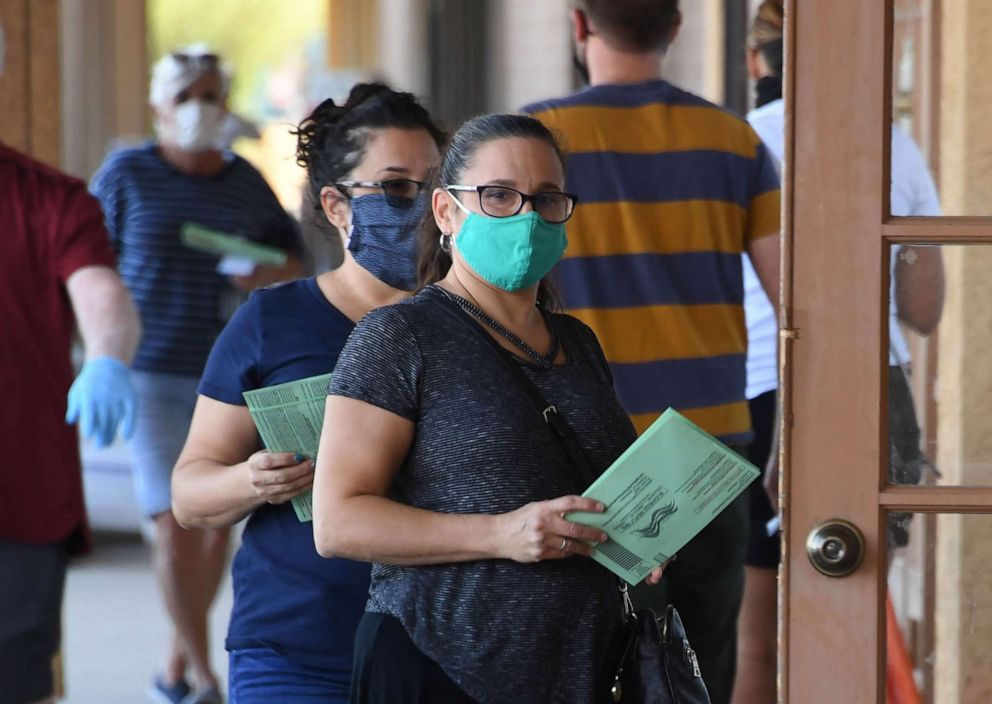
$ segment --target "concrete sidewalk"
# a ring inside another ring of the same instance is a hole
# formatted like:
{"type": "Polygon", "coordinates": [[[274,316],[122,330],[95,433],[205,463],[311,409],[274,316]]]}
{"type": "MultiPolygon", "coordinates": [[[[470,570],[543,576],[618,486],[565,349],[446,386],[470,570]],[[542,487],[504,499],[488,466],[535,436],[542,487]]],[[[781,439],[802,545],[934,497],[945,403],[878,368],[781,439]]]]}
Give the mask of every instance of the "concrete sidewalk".
{"type": "MultiPolygon", "coordinates": [[[[150,701],[146,691],[166,652],[170,631],[164,605],[159,598],[151,566],[150,550],[136,533],[96,533],[93,554],[72,563],[68,572],[63,618],[63,649],[66,697],[63,701],[69,704],[139,704],[150,701]]],[[[221,585],[221,590],[212,612],[211,633],[214,666],[222,680],[222,690],[226,692],[227,660],[223,642],[231,607],[231,589],[229,575],[221,585]]]]}

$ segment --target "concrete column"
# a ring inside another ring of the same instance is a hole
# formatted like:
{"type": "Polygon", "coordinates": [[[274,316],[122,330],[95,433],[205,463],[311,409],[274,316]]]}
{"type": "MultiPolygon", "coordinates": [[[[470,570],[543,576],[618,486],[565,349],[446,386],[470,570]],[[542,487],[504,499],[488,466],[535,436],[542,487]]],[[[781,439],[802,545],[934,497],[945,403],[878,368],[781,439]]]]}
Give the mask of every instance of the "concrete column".
{"type": "Polygon", "coordinates": [[[379,6],[378,0],[327,0],[328,24],[327,33],[328,43],[328,66],[333,69],[354,70],[366,70],[375,65],[378,56],[379,24],[378,14],[379,6]]]}
{"type": "Polygon", "coordinates": [[[63,164],[66,171],[87,179],[99,165],[108,150],[121,140],[133,141],[150,134],[150,113],[147,104],[149,65],[147,53],[145,3],[131,0],[61,0],[62,70],[63,164]]]}
{"type": "Polygon", "coordinates": [[[411,92],[422,97],[429,94],[430,56],[428,41],[428,19],[429,15],[428,0],[379,0],[379,70],[385,80],[393,87],[411,92]]]}
{"type": "Polygon", "coordinates": [[[724,92],[724,14],[722,0],[697,0],[680,3],[683,20],[679,34],[667,53],[663,65],[663,76],[676,85],[718,104],[722,104],[724,92]]]}
{"type": "MultiPolygon", "coordinates": [[[[988,352],[992,344],[992,246],[986,245],[945,247],[947,295],[939,339],[938,396],[938,466],[944,475],[941,484],[992,485],[992,372],[988,352]]],[[[992,31],[992,4],[984,0],[942,0],[940,127],[941,193],[945,215],[987,215],[992,213],[992,131],[988,126],[988,116],[992,110],[991,55],[987,50],[987,39],[992,31]]],[[[936,602],[936,664],[934,701],[968,704],[990,701],[992,691],[992,543],[989,539],[989,518],[978,516],[940,516],[938,522],[936,602]]]]}
{"type": "Polygon", "coordinates": [[[4,0],[0,5],[0,117],[0,140],[45,162],[57,167],[60,160],[60,112],[58,99],[61,79],[59,68],[59,35],[51,29],[58,24],[59,6],[57,0],[4,0]]]}
{"type": "Polygon", "coordinates": [[[545,98],[565,95],[573,90],[570,6],[569,0],[543,0],[539,3],[529,0],[494,0],[489,4],[490,42],[487,70],[487,94],[488,110],[495,112],[516,111],[525,104],[545,98]]]}

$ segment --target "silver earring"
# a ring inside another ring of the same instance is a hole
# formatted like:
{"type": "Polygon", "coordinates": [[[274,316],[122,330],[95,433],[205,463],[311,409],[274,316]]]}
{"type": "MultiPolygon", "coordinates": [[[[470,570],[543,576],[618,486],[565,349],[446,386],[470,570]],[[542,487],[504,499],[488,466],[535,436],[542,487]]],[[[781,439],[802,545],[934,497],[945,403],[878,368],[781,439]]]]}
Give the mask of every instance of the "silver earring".
{"type": "Polygon", "coordinates": [[[442,251],[450,254],[451,248],[452,235],[445,233],[441,233],[439,240],[439,245],[442,251]]]}

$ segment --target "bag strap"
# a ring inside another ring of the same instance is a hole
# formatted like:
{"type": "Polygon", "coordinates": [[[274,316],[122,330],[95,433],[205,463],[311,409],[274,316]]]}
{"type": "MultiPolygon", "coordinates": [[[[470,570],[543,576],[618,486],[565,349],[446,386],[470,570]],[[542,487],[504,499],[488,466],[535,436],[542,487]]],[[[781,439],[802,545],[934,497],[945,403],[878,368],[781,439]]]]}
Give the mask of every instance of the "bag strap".
{"type": "Polygon", "coordinates": [[[528,379],[511,353],[501,346],[496,339],[485,330],[480,323],[445,296],[443,292],[432,286],[424,289],[424,293],[443,310],[467,328],[489,347],[500,360],[524,392],[529,396],[540,413],[546,425],[561,444],[569,460],[583,476],[586,482],[591,484],[595,477],[571,427],[553,404],[548,403],[538,388],[528,379]]]}
{"type": "MultiPolygon", "coordinates": [[[[540,391],[526,376],[511,354],[505,349],[472,317],[437,289],[436,285],[425,288],[423,292],[444,311],[468,328],[494,352],[521,387],[531,398],[535,405],[539,409],[546,424],[561,444],[568,457],[590,485],[595,478],[582,450],[571,427],[553,404],[548,404],[540,391]]],[[[636,617],[626,581],[618,577],[618,588],[622,595],[624,620],[629,623],[636,617]]],[[[630,642],[627,647],[633,647],[630,642]]]]}

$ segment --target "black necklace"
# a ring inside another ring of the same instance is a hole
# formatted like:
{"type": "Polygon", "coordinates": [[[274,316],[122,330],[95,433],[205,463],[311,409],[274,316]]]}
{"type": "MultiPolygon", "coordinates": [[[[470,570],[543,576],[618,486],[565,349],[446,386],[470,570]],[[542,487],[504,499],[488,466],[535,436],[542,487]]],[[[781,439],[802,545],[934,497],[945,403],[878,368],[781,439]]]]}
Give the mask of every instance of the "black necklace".
{"type": "Polygon", "coordinates": [[[554,361],[560,352],[560,339],[553,325],[545,318],[552,336],[552,344],[550,352],[546,356],[541,354],[511,331],[489,315],[474,303],[440,286],[434,285],[434,287],[463,310],[493,330],[515,346],[537,365],[545,369],[550,369],[554,367],[554,361]]]}

